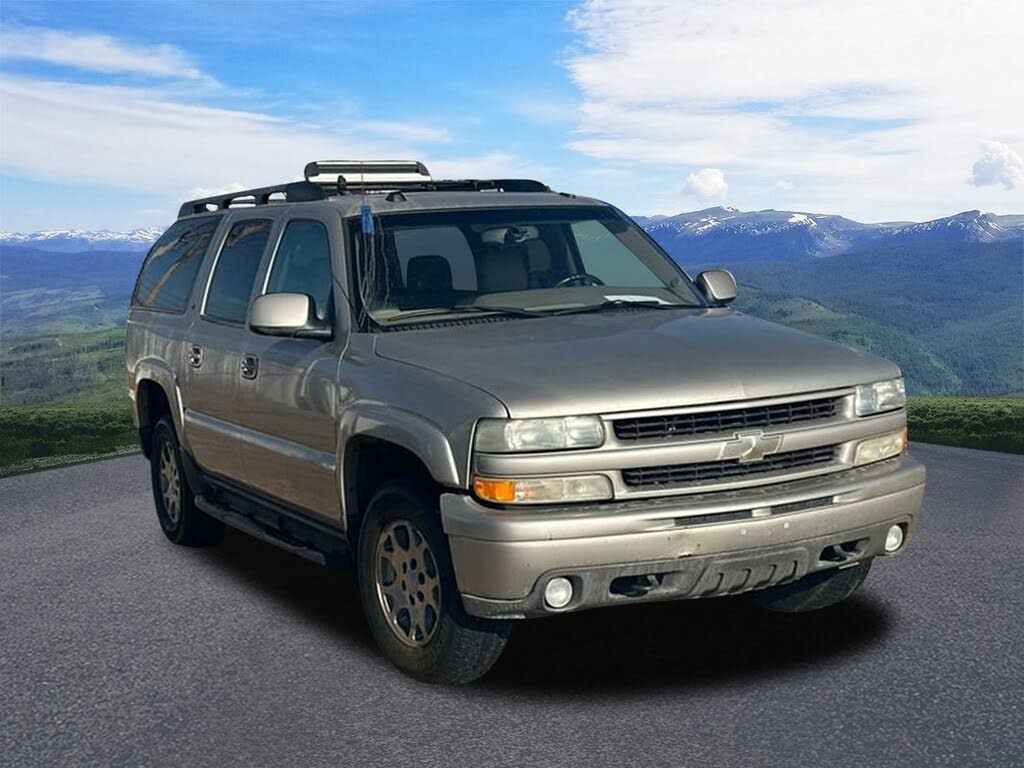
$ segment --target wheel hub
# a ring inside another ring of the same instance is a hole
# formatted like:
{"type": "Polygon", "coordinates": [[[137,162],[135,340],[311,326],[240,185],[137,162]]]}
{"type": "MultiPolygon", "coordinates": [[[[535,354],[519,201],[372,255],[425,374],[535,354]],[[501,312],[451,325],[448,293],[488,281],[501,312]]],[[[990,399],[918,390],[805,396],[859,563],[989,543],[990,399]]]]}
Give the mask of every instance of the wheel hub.
{"type": "Polygon", "coordinates": [[[375,560],[375,582],[379,603],[391,629],[402,642],[413,647],[423,647],[431,640],[438,626],[440,617],[440,582],[436,561],[426,539],[418,528],[408,521],[400,520],[387,525],[378,538],[375,560]]]}

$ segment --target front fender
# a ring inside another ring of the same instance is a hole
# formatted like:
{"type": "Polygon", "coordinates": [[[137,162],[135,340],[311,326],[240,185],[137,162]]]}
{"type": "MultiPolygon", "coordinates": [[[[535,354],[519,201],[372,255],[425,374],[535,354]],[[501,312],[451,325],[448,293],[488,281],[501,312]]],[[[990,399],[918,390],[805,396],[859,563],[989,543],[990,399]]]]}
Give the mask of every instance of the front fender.
{"type": "Polygon", "coordinates": [[[345,477],[345,459],[346,447],[352,438],[362,436],[375,438],[393,443],[409,451],[420,459],[436,482],[447,487],[463,486],[468,481],[463,476],[466,468],[460,468],[451,445],[439,426],[414,413],[380,403],[364,403],[351,405],[344,410],[339,425],[339,437],[338,474],[341,479],[345,477]]]}

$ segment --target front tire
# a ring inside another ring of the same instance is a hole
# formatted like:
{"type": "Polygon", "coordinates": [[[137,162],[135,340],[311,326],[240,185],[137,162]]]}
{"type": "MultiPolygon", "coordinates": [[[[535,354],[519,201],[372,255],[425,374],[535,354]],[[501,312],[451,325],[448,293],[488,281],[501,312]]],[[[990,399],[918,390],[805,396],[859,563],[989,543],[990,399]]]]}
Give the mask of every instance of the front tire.
{"type": "Polygon", "coordinates": [[[479,619],[466,614],[455,581],[447,540],[439,524],[436,497],[421,484],[395,482],[383,486],[370,501],[358,540],[357,570],[362,604],[373,638],[390,661],[412,677],[429,683],[464,684],[484,676],[502,653],[511,630],[510,622],[479,619]]]}
{"type": "Polygon", "coordinates": [[[751,592],[750,599],[762,608],[782,613],[798,613],[817,610],[837,604],[851,595],[863,584],[870,570],[873,558],[868,558],[854,567],[843,569],[833,569],[811,573],[794,582],[751,592]]]}
{"type": "Polygon", "coordinates": [[[185,546],[203,546],[218,543],[223,536],[223,524],[202,512],[194,505],[194,494],[183,471],[179,445],[173,423],[169,415],[165,415],[157,423],[153,431],[151,461],[151,477],[154,500],[159,521],[165,536],[174,543],[185,546]]]}

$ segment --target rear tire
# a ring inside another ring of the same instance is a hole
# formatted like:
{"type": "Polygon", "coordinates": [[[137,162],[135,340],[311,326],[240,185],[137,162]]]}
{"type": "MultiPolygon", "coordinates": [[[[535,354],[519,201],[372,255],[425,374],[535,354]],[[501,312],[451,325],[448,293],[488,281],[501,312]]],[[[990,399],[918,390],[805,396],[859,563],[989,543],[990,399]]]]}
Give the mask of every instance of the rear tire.
{"type": "Polygon", "coordinates": [[[854,567],[840,570],[834,569],[811,573],[794,582],[756,591],[750,593],[750,599],[760,607],[777,612],[796,613],[818,610],[837,604],[851,595],[861,586],[869,573],[873,558],[868,558],[854,567]]]}
{"type": "Polygon", "coordinates": [[[199,510],[194,503],[194,493],[183,470],[179,444],[171,417],[165,414],[157,423],[153,430],[151,458],[151,476],[154,500],[159,521],[165,536],[174,543],[185,546],[204,546],[218,543],[223,537],[223,524],[199,510]]]}
{"type": "Polygon", "coordinates": [[[359,536],[357,548],[357,571],[361,601],[372,635],[387,658],[404,672],[424,682],[447,684],[467,684],[483,676],[501,655],[511,631],[510,622],[480,619],[466,614],[455,581],[447,540],[440,526],[436,495],[417,482],[397,482],[384,485],[370,501],[359,536]]]}

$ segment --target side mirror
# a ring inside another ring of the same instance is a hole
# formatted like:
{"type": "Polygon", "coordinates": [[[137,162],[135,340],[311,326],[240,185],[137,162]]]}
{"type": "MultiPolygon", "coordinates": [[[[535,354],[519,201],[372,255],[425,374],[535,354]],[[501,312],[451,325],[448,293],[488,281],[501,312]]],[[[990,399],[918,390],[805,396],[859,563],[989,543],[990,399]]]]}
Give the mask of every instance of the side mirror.
{"type": "Polygon", "coordinates": [[[708,299],[717,304],[724,305],[735,299],[737,295],[737,285],[733,276],[729,271],[721,269],[711,269],[699,274],[696,281],[698,286],[708,299]]]}
{"type": "Polygon", "coordinates": [[[330,339],[333,335],[331,325],[317,317],[315,303],[312,298],[305,294],[291,293],[274,293],[257,296],[252,305],[249,326],[255,332],[263,335],[307,338],[330,339]]]}

